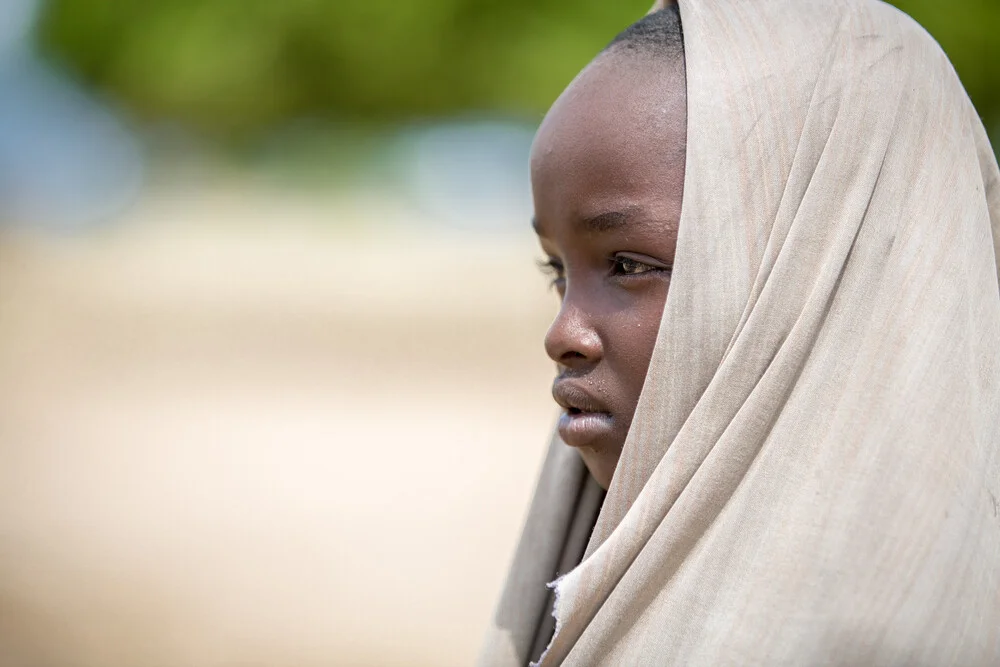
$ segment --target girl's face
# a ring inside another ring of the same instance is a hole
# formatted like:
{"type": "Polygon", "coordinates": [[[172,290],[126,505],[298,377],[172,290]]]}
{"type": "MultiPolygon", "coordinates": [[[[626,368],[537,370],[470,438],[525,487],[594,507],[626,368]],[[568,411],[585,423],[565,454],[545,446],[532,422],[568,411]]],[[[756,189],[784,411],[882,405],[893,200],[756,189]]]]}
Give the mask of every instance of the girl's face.
{"type": "Polygon", "coordinates": [[[561,300],[560,310],[545,338],[546,353],[558,364],[552,395],[564,411],[558,427],[562,440],[579,449],[591,473],[605,489],[609,485],[628,433],[652,354],[669,285],[676,246],[683,186],[686,125],[686,103],[683,62],[672,64],[614,51],[599,56],[567,89],[546,116],[533,145],[531,165],[535,213],[534,226],[545,256],[544,265],[561,300]]]}

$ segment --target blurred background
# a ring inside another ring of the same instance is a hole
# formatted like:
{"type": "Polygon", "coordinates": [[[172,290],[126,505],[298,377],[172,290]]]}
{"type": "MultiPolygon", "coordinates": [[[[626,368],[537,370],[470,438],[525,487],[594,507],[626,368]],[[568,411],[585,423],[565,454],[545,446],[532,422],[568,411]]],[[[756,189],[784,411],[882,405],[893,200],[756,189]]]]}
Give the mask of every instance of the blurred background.
{"type": "MultiPolygon", "coordinates": [[[[467,665],[473,660],[505,572],[555,415],[548,393],[551,372],[540,343],[556,303],[534,265],[527,167],[530,140],[544,110],[592,55],[647,9],[651,1],[447,0],[383,3],[364,0],[0,0],[0,667],[146,667],[366,665],[467,665]]],[[[994,0],[899,0],[947,50],[997,144],[1000,133],[1000,4],[994,0]]]]}

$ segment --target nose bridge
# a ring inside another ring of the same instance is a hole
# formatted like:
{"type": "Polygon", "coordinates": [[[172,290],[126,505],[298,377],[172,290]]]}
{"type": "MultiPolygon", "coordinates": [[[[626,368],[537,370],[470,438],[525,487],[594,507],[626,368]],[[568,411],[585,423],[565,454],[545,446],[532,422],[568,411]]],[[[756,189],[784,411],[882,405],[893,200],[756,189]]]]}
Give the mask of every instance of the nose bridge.
{"type": "Polygon", "coordinates": [[[547,354],[553,361],[566,365],[584,362],[596,362],[602,355],[602,346],[594,315],[586,305],[580,302],[577,291],[568,289],[562,301],[558,312],[545,337],[545,346],[547,354]]]}

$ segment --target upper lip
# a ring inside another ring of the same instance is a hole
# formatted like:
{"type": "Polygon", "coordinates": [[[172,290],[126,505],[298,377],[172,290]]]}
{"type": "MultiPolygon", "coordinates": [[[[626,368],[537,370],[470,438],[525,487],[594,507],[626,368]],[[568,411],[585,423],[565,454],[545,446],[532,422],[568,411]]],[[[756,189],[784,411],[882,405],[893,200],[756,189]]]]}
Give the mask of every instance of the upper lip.
{"type": "Polygon", "coordinates": [[[563,408],[568,411],[591,413],[607,413],[611,412],[595,397],[583,388],[569,380],[563,380],[557,379],[554,383],[552,389],[553,399],[563,408]]]}

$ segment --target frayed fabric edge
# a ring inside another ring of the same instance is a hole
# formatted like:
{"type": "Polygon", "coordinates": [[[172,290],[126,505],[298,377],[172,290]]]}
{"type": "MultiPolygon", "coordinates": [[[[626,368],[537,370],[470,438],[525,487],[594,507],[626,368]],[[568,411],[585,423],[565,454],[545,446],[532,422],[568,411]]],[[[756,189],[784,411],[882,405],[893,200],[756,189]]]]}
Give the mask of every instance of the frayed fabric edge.
{"type": "Polygon", "coordinates": [[[555,626],[552,637],[545,649],[540,656],[537,662],[530,662],[528,667],[539,667],[544,662],[550,651],[561,629],[562,623],[559,612],[562,595],[561,587],[563,583],[572,572],[569,572],[546,584],[547,588],[554,591],[555,598],[553,603],[552,616],[555,620],[555,626]]]}

